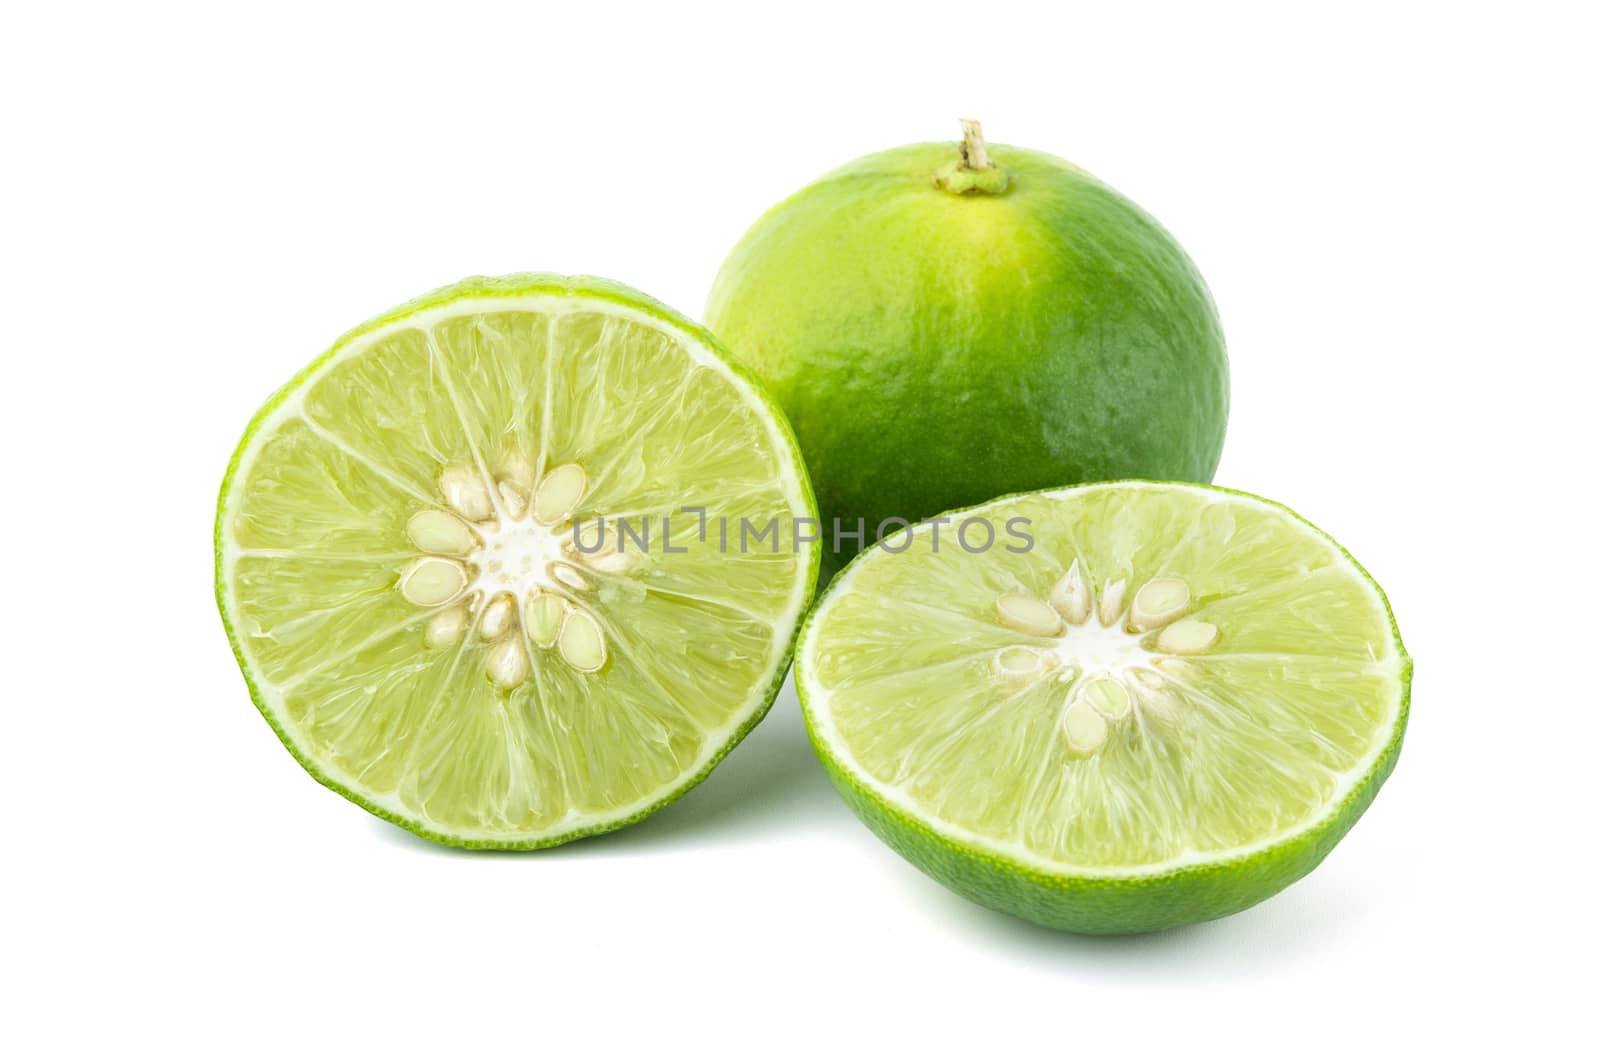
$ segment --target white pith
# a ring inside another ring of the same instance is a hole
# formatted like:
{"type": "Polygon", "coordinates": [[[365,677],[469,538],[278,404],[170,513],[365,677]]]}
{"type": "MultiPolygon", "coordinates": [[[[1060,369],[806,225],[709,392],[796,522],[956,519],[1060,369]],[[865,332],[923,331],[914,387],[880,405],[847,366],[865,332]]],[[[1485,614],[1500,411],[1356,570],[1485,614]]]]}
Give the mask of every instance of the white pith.
{"type": "Polygon", "coordinates": [[[1181,674],[1181,657],[1205,651],[1218,635],[1215,625],[1184,617],[1192,598],[1185,581],[1171,575],[1151,580],[1133,592],[1130,606],[1125,581],[1119,580],[1096,590],[1075,562],[1058,580],[1047,602],[1014,592],[1000,594],[995,605],[1000,624],[1015,632],[1048,641],[1002,647],[995,655],[995,672],[1005,681],[1054,680],[1066,690],[1059,726],[1071,750],[1082,755],[1095,753],[1110,735],[1110,726],[1135,713],[1158,722],[1172,722],[1172,697],[1166,674],[1181,674]],[[1018,666],[1018,652],[1033,656],[1036,665],[1018,666]]]}
{"type": "MultiPolygon", "coordinates": [[[[1083,864],[1044,855],[1017,841],[997,838],[939,818],[916,801],[902,787],[879,780],[858,763],[831,716],[829,689],[815,679],[818,633],[828,612],[849,594],[851,586],[868,564],[883,560],[887,553],[863,555],[840,575],[811,616],[796,651],[796,671],[808,724],[814,737],[855,784],[953,843],[1000,856],[1046,875],[1116,879],[1148,878],[1198,866],[1213,865],[1244,857],[1315,829],[1334,816],[1358,783],[1370,774],[1388,745],[1402,710],[1402,697],[1394,696],[1381,728],[1382,734],[1353,767],[1339,773],[1320,814],[1251,843],[1218,850],[1189,850],[1165,860],[1126,868],[1083,864]]],[[[1108,624],[1089,613],[1082,630],[1088,634],[1078,642],[1086,654],[1075,656],[1072,637],[1080,631],[1069,624],[1058,644],[1042,653],[1068,674],[1090,675],[1092,668],[1134,679],[1122,684],[1136,692],[1141,675],[1162,673],[1164,652],[1129,647],[1128,640],[1149,642],[1149,631],[1135,636],[1118,627],[1129,618],[1127,611],[1123,620],[1108,624]]],[[[1335,545],[1336,563],[1346,568],[1381,614],[1388,614],[1388,605],[1370,579],[1335,545]]],[[[1168,484],[1123,482],[1050,491],[1040,496],[1057,499],[1098,489],[1138,490],[1179,488],[1168,484]]],[[[1398,679],[1407,661],[1396,638],[1390,654],[1375,662],[1398,679]]],[[[1285,510],[1255,498],[1230,493],[1232,503],[1249,504],[1281,515],[1285,510]]],[[[976,518],[1009,500],[1003,499],[950,515],[976,518]]],[[[1325,541],[1323,532],[1289,514],[1325,541]]],[[[1193,619],[1169,620],[1168,629],[1193,619]]],[[[1181,672],[1182,661],[1174,658],[1167,661],[1181,672]]],[[[1038,643],[1030,643],[1028,650],[1040,650],[1038,643]]],[[[1050,601],[1061,611],[1061,600],[1050,601]]],[[[1043,674],[1023,679],[1044,679],[1043,674]]]]}
{"type": "MultiPolygon", "coordinates": [[[[278,428],[290,420],[301,420],[320,434],[326,430],[305,413],[305,396],[328,371],[398,333],[415,330],[430,338],[438,324],[459,317],[508,312],[532,312],[554,318],[573,312],[599,312],[667,335],[699,366],[712,370],[729,383],[745,405],[769,410],[768,400],[694,336],[653,315],[605,297],[580,294],[514,293],[463,297],[402,316],[347,340],[322,362],[293,382],[294,389],[255,422],[249,439],[237,457],[218,523],[226,528],[236,514],[247,472],[278,428]]],[[[548,828],[515,832],[447,828],[415,812],[391,794],[370,790],[355,777],[324,761],[314,763],[323,776],[384,813],[456,840],[530,844],[602,828],[645,812],[704,772],[737,733],[766,705],[780,674],[789,635],[808,601],[813,561],[802,565],[782,609],[770,615],[773,634],[770,666],[751,685],[750,695],[720,728],[706,732],[699,757],[672,781],[631,802],[597,813],[568,812],[548,828]]],[[[419,613],[419,620],[447,613],[469,598],[479,600],[475,622],[492,593],[513,589],[521,600],[539,590],[572,598],[575,586],[557,576],[568,564],[555,562],[558,556],[571,560],[571,526],[541,527],[532,521],[531,512],[513,517],[497,499],[495,528],[474,527],[482,543],[467,558],[475,574],[469,586],[446,604],[419,613]]],[[[268,681],[242,641],[238,646],[259,704],[299,754],[306,741],[283,705],[287,686],[268,681]]],[[[223,533],[218,546],[224,589],[219,598],[230,629],[242,629],[233,575],[241,552],[230,534],[223,533]]],[[[794,513],[811,513],[808,492],[795,460],[780,460],[783,501],[794,513]]],[[[793,445],[777,421],[766,418],[771,450],[793,454],[793,445]]],[[[471,635],[471,621],[450,634],[471,635]]],[[[359,459],[362,455],[341,441],[338,445],[359,459]]],[[[418,651],[427,649],[419,635],[418,651]]]]}
{"type": "Polygon", "coordinates": [[[413,515],[407,526],[412,541],[422,552],[395,586],[402,596],[419,608],[448,608],[430,615],[422,642],[433,650],[451,645],[470,629],[494,646],[486,659],[486,674],[501,688],[515,688],[531,678],[536,651],[554,648],[554,656],[581,673],[599,672],[606,662],[605,638],[594,612],[598,602],[586,595],[599,574],[622,576],[637,565],[640,554],[624,552],[601,532],[584,537],[589,549],[578,548],[578,524],[569,518],[584,496],[588,479],[578,464],[564,464],[547,472],[531,487],[509,480],[485,481],[474,468],[448,467],[440,474],[441,503],[450,510],[428,507],[413,515]],[[537,628],[529,609],[551,602],[560,609],[551,629],[537,628]],[[415,589],[419,573],[425,585],[415,589]]]}
{"type": "Polygon", "coordinates": [[[1075,667],[1084,674],[1107,673],[1120,679],[1128,677],[1137,669],[1152,669],[1158,658],[1165,657],[1145,649],[1142,636],[1130,633],[1120,624],[1102,625],[1096,617],[1091,617],[1083,626],[1069,627],[1053,648],[1053,653],[1058,665],[1075,667]]]}
{"type": "Polygon", "coordinates": [[[466,588],[466,595],[480,594],[490,597],[500,592],[508,592],[518,599],[539,591],[559,591],[564,587],[552,572],[556,564],[571,562],[567,545],[572,539],[571,527],[553,528],[540,526],[529,516],[484,526],[482,545],[467,556],[468,564],[479,573],[466,588]]]}

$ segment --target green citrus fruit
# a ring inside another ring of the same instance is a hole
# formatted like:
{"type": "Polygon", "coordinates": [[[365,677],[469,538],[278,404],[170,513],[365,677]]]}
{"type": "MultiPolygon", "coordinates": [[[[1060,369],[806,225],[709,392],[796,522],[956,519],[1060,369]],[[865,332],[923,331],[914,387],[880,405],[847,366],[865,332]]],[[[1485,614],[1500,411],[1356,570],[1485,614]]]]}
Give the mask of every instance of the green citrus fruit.
{"type": "Polygon", "coordinates": [[[796,652],[796,680],[812,740],[837,789],[874,832],[929,875],[976,902],[1058,928],[1097,934],[1156,930],[1227,915],[1267,898],[1314,868],[1363,813],[1396,763],[1408,710],[1411,667],[1384,595],[1362,568],[1325,534],[1278,504],[1208,486],[1122,482],[1014,496],[953,514],[936,543],[928,526],[892,535],[848,565],[811,613],[796,652]]]}
{"type": "Polygon", "coordinates": [[[644,816],[692,787],[765,714],[784,675],[797,622],[814,590],[818,556],[790,527],[814,514],[814,502],[788,426],[759,386],[728,362],[712,337],[662,305],[607,280],[526,275],[467,281],[420,298],[349,333],[269,401],[250,424],[226,474],[216,520],[216,597],[254,701],[291,752],[320,781],[371,811],[428,838],[462,846],[532,848],[618,827],[644,816]],[[757,548],[726,547],[717,527],[746,520],[769,533],[757,548]]]}
{"type": "MultiPolygon", "coordinates": [[[[1214,305],[1197,270],[1171,236],[1148,214],[1085,172],[1059,158],[1015,147],[988,147],[971,131],[965,144],[919,144],[867,156],[834,171],[767,212],[734,248],[715,281],[706,310],[707,325],[766,382],[788,414],[801,443],[826,525],[840,519],[844,535],[862,529],[869,545],[886,519],[916,520],[1010,492],[1124,477],[1209,481],[1221,454],[1228,400],[1226,354],[1214,305]]],[[[843,556],[825,558],[836,564],[861,546],[842,536],[843,556]]]]}

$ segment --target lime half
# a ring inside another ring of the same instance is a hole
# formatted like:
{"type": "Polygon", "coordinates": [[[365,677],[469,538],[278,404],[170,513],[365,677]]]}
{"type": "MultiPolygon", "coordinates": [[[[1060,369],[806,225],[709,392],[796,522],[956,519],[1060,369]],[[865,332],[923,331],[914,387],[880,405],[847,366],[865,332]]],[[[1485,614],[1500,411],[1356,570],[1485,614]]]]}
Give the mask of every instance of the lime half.
{"type": "Polygon", "coordinates": [[[435,840],[464,846],[536,848],[623,825],[691,788],[766,712],[784,675],[795,629],[816,584],[817,556],[802,529],[815,507],[788,425],[757,384],[729,364],[709,334],[645,296],[606,281],[530,275],[467,281],[424,297],[349,333],[270,401],[250,425],[224,480],[216,524],[216,591],[224,622],[255,702],[290,750],[316,778],[373,812],[435,840]],[[749,524],[763,534],[750,546],[736,532],[749,524]]]}
{"type": "Polygon", "coordinates": [[[1313,869],[1367,807],[1396,762],[1407,713],[1411,667],[1382,591],[1332,539],[1283,507],[1251,496],[1206,486],[1123,482],[1010,497],[952,514],[942,523],[904,530],[858,558],[833,584],[806,624],[796,656],[797,683],[814,746],[846,801],[880,837],[934,878],[971,899],[1051,926],[1093,934],[1155,930],[1222,916],[1259,902],[1313,869]]]}

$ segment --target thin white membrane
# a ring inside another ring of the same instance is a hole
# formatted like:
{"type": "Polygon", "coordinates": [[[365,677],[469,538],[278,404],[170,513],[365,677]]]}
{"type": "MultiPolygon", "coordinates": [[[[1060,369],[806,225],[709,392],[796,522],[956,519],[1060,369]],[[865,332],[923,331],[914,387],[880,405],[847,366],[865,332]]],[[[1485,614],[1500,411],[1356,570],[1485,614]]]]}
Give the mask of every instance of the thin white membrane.
{"type": "MultiPolygon", "coordinates": [[[[1054,491],[1042,496],[1055,501],[1097,491],[1186,491],[1209,502],[1283,522],[1324,557],[1303,572],[1310,599],[1301,606],[1284,588],[1238,586],[1221,598],[1236,608],[1289,608],[1285,622],[1298,637],[1320,623],[1318,594],[1335,577],[1382,626],[1382,645],[1370,654],[1336,638],[1331,652],[1308,657],[1317,673],[1299,676],[1286,653],[1253,652],[1231,662],[1225,647],[1154,668],[1181,710],[1205,711],[1182,740],[1168,738],[1158,712],[1136,708],[1121,723],[1141,730],[1135,738],[1110,742],[1087,756],[1071,753],[1051,724],[1050,681],[1032,699],[979,665],[962,667],[959,657],[996,651],[998,644],[1053,645],[1066,669],[1074,662],[1072,627],[1058,640],[978,628],[986,601],[951,600],[949,623],[923,622],[897,593],[918,596],[917,557],[872,552],[842,573],[813,616],[797,649],[796,666],[811,731],[856,784],[952,840],[1046,871],[1089,876],[1144,876],[1242,856],[1310,829],[1329,818],[1373,768],[1393,735],[1401,711],[1403,658],[1378,589],[1328,537],[1280,507],[1249,497],[1193,487],[1122,483],[1054,491]],[[942,741],[968,744],[972,761],[1013,763],[1018,773],[1002,783],[1007,827],[992,826],[972,801],[986,782],[982,773],[959,765],[941,777],[941,763],[964,763],[962,756],[928,757],[921,728],[947,726],[942,741]],[[1277,820],[1254,792],[1229,787],[1254,775],[1294,789],[1309,809],[1292,820],[1277,820]],[[1251,841],[1208,842],[1205,808],[1231,802],[1258,816],[1237,819],[1251,841]],[[1091,790],[1117,835],[1106,842],[1061,808],[1091,790]],[[1261,674],[1285,700],[1276,704],[1239,690],[1240,669],[1275,666],[1261,674]],[[931,666],[949,683],[966,682],[967,695],[917,688],[913,673],[931,666]],[[1381,697],[1381,711],[1364,720],[1339,707],[1339,696],[1381,697]],[[1182,756],[1202,741],[1208,761],[1228,763],[1218,774],[1186,768],[1182,756]],[[1227,728],[1249,720],[1248,745],[1229,746],[1227,728]],[[858,635],[857,624],[874,614],[884,617],[878,632],[858,635]],[[1129,759],[1132,752],[1165,758],[1149,771],[1129,759]],[[1156,854],[1163,837],[1139,838],[1153,827],[1177,842],[1156,854]],[[1214,684],[1216,666],[1227,666],[1233,683],[1214,684]],[[1119,863],[1107,853],[1120,841],[1129,855],[1119,863]],[[835,712],[848,704],[849,736],[835,712]],[[1012,712],[996,715],[992,705],[1003,698],[1012,712]],[[895,762],[892,768],[867,767],[863,760],[895,762]],[[912,628],[888,618],[910,612],[912,628]],[[899,563],[895,578],[885,582],[886,565],[899,563]],[[1347,769],[1317,765],[1341,757],[1347,769]],[[910,710],[921,715],[900,725],[910,710]]],[[[1241,539],[1230,510],[1210,513],[1210,530],[1195,523],[1145,529],[1143,546],[1121,511],[1112,516],[1119,565],[1162,576],[1209,555],[1214,565],[1241,539]]],[[[1038,546],[1031,558],[1053,572],[1086,554],[1078,537],[1034,525],[1038,546]]],[[[970,509],[961,517],[991,515],[999,523],[1021,499],[1007,499],[970,509]]],[[[1096,589],[1113,572],[1094,571],[1096,589]]],[[[1071,702],[1062,682],[1059,703],[1071,702]]]]}
{"type": "MultiPolygon", "coordinates": [[[[502,318],[509,314],[538,314],[548,319],[547,342],[555,339],[562,320],[588,315],[603,320],[602,331],[617,319],[648,330],[687,356],[686,379],[664,398],[672,408],[649,410],[648,422],[658,428],[682,410],[688,390],[687,377],[709,373],[737,395],[726,416],[742,415],[754,425],[782,471],[774,491],[787,512],[807,514],[806,488],[785,455],[793,451],[780,426],[762,413],[737,410],[765,410],[766,400],[691,336],[653,317],[605,298],[552,294],[512,295],[465,298],[395,320],[351,341],[306,378],[257,425],[239,460],[221,516],[220,562],[224,577],[223,606],[262,706],[293,744],[335,783],[354,792],[383,811],[457,838],[531,842],[624,819],[643,811],[699,773],[766,702],[769,688],[777,679],[787,638],[806,603],[808,556],[795,557],[782,591],[759,599],[765,613],[752,604],[737,616],[738,601],[714,601],[737,626],[723,650],[736,650],[745,658],[766,659],[760,671],[733,684],[707,680],[700,699],[720,694],[731,707],[711,727],[683,680],[659,678],[648,655],[622,623],[603,623],[614,638],[615,657],[606,666],[627,674],[639,688],[610,696],[611,716],[602,718],[580,709],[590,689],[571,673],[563,673],[554,656],[523,640],[533,663],[528,679],[515,698],[497,701],[494,709],[462,718],[450,733],[442,733],[436,743],[443,747],[455,739],[484,738],[494,728],[507,747],[526,745],[531,733],[504,712],[519,702],[537,724],[538,751],[504,754],[505,770],[544,769],[557,778],[552,785],[529,785],[512,776],[483,778],[485,783],[503,791],[565,795],[565,811],[542,829],[506,831],[517,807],[482,807],[487,827],[475,829],[439,820],[428,812],[429,803],[453,786],[472,782],[445,762],[434,768],[401,768],[378,757],[364,763],[339,761],[336,747],[325,756],[307,751],[319,743],[305,727],[344,725],[372,706],[345,691],[298,723],[287,706],[287,695],[303,686],[315,686],[331,667],[316,660],[299,672],[272,678],[255,660],[250,616],[242,610],[235,573],[244,559],[294,558],[303,554],[292,548],[240,547],[231,532],[244,500],[244,486],[263,451],[283,427],[297,420],[308,423],[306,400],[323,379],[375,348],[409,332],[430,338],[443,325],[470,318],[502,318]],[[595,764],[571,745],[580,734],[592,741],[636,742],[674,750],[663,759],[676,762],[676,769],[640,770],[633,797],[590,807],[571,797],[568,785],[595,764]],[[681,762],[671,757],[684,747],[692,729],[697,753],[681,762]],[[371,782],[380,773],[407,786],[393,792],[371,782]],[[656,714],[673,719],[668,729],[656,714]]],[[[391,726],[434,724],[448,699],[473,635],[470,630],[455,648],[421,659],[423,620],[448,608],[415,609],[414,630],[402,620],[367,636],[341,654],[355,656],[385,640],[395,644],[373,655],[403,661],[412,647],[420,661],[399,665],[400,677],[408,667],[432,690],[426,710],[388,719],[391,726]]],[[[321,422],[310,429],[397,496],[439,507],[436,485],[411,469],[392,466],[383,452],[366,452],[359,441],[321,422]]],[[[447,430],[468,441],[473,465],[488,479],[493,456],[474,447],[472,415],[495,413],[475,406],[453,376],[447,384],[459,424],[447,430]]],[[[532,390],[533,400],[574,400],[556,376],[555,357],[547,346],[544,367],[532,390]]],[[[559,440],[550,438],[551,414],[533,419],[539,429],[528,447],[542,475],[559,440]]],[[[611,597],[617,607],[668,608],[670,591],[660,599],[611,597]]],[[[595,594],[616,591],[605,587],[626,581],[618,575],[590,577],[595,594]]],[[[404,547],[383,549],[375,563],[389,569],[404,547]]],[[[340,560],[357,560],[360,549],[345,545],[337,555],[340,560]]],[[[619,456],[599,469],[610,479],[625,457],[619,456]]],[[[691,652],[683,658],[714,664],[716,656],[691,652]]],[[[374,672],[374,686],[394,674],[374,672]]],[[[734,467],[710,461],[719,474],[734,467]]],[[[663,509],[647,502],[641,508],[658,513],[663,509]]],[[[743,502],[754,504],[759,499],[754,493],[743,502]]],[[[609,388],[602,399],[616,399],[609,388]]]]}

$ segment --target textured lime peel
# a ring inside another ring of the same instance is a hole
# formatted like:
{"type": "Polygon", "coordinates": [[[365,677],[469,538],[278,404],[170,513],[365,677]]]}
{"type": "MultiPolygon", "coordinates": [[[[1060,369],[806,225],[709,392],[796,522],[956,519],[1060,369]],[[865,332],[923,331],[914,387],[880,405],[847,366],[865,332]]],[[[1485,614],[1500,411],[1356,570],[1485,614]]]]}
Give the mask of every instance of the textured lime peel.
{"type": "Polygon", "coordinates": [[[377,814],[429,838],[464,846],[526,848],[550,845],[635,821],[694,786],[767,710],[782,680],[798,621],[815,587],[815,546],[785,539],[781,549],[727,550],[714,535],[674,532],[670,548],[626,548],[627,539],[602,529],[602,518],[694,524],[681,510],[787,526],[816,515],[794,440],[779,411],[703,330],[643,295],[607,281],[530,275],[469,281],[428,295],[350,333],[270,401],[250,425],[224,480],[216,524],[217,598],[254,702],[301,764],[323,783],[377,814]]]}
{"type": "Polygon", "coordinates": [[[1267,898],[1314,868],[1367,808],[1397,759],[1407,715],[1411,667],[1382,591],[1338,544],[1287,509],[1252,496],[1206,486],[1124,482],[1009,497],[952,515],[952,522],[1027,520],[1034,548],[971,555],[913,532],[904,552],[870,549],[842,572],[807,621],[796,656],[797,685],[817,753],[850,807],[887,843],[934,878],[977,902],[1058,928],[1098,934],[1156,930],[1228,915],[1267,898]]]}
{"type": "Polygon", "coordinates": [[[769,386],[797,431],[830,536],[824,562],[831,570],[900,519],[918,520],[1015,492],[1082,482],[1136,478],[1208,482],[1219,463],[1228,415],[1228,367],[1220,321],[1201,274],[1173,237],[1145,211],[1077,166],[1045,153],[985,141],[976,122],[964,121],[961,142],[910,145],[859,158],[815,181],[761,216],[729,254],[707,298],[705,322],[769,386]]]}

